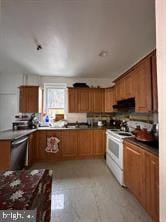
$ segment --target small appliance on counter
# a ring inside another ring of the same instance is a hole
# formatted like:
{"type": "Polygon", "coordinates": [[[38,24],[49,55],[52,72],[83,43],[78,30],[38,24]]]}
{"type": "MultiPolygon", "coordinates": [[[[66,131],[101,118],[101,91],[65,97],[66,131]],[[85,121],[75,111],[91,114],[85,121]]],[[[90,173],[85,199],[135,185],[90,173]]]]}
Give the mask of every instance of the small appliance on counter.
{"type": "Polygon", "coordinates": [[[33,113],[30,118],[29,121],[29,123],[28,124],[30,129],[34,129],[38,127],[39,125],[39,118],[35,115],[37,114],[33,113]]]}
{"type": "Polygon", "coordinates": [[[22,130],[29,129],[29,123],[30,117],[28,115],[20,114],[15,116],[15,120],[12,124],[13,131],[14,130],[22,130]]]}

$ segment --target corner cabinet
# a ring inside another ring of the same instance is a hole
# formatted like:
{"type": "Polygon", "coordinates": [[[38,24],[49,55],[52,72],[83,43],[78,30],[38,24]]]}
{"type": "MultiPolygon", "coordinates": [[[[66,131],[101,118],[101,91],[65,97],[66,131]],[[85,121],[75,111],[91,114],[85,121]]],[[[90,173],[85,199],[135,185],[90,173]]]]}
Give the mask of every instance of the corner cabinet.
{"type": "Polygon", "coordinates": [[[150,152],[143,149],[138,146],[127,141],[125,141],[124,144],[124,178],[125,184],[127,187],[135,196],[139,201],[155,222],[159,222],[159,157],[154,154],[150,153],[150,152]]]}
{"type": "Polygon", "coordinates": [[[39,86],[26,86],[24,85],[19,87],[19,112],[23,113],[27,113],[42,112],[42,91],[39,86]]]}

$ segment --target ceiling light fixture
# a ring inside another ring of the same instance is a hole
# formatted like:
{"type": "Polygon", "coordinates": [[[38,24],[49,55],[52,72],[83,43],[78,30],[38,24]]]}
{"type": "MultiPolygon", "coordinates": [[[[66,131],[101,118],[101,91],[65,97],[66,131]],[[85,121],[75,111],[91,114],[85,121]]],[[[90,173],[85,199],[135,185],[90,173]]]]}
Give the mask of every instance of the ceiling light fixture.
{"type": "Polygon", "coordinates": [[[36,50],[38,51],[43,49],[42,45],[40,44],[36,37],[33,38],[36,45],[36,50]]]}
{"type": "Polygon", "coordinates": [[[108,56],[108,51],[103,50],[98,54],[100,57],[104,57],[108,56]]]}

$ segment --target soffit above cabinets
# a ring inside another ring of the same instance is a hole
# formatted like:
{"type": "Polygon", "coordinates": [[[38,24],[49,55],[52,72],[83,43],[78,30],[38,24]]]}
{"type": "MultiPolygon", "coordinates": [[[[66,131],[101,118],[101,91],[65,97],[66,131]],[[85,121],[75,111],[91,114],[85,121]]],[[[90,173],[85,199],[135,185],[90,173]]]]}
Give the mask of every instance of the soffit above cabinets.
{"type": "Polygon", "coordinates": [[[0,53],[0,72],[17,72],[51,76],[82,77],[98,77],[102,78],[106,77],[113,78],[120,74],[155,48],[155,6],[153,0],[126,0],[124,1],[118,0],[27,0],[1,0],[1,24],[0,53]],[[103,57],[99,56],[101,51],[106,51],[108,55],[103,57]],[[37,44],[41,44],[42,50],[36,50],[37,44]]]}

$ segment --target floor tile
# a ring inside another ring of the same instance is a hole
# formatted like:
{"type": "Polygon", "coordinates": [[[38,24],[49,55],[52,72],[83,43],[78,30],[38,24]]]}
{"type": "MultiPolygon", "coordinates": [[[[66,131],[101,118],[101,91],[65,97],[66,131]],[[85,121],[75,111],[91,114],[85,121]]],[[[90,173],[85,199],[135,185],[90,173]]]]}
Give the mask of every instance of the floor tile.
{"type": "Polygon", "coordinates": [[[82,160],[66,161],[58,162],[53,164],[49,163],[38,163],[34,164],[33,168],[44,168],[53,169],[52,203],[52,218],[51,222],[153,222],[139,203],[127,189],[121,187],[105,164],[105,160],[98,159],[96,160],[82,160]]]}

